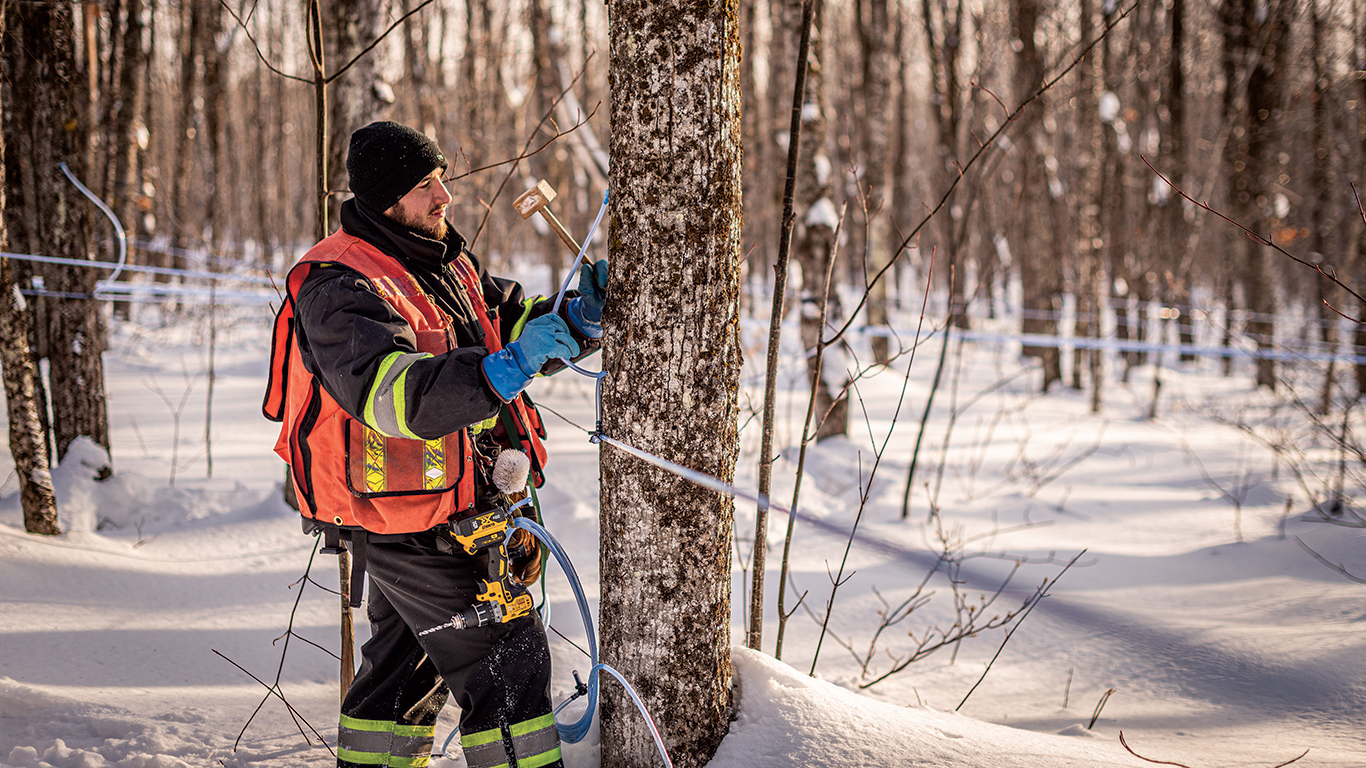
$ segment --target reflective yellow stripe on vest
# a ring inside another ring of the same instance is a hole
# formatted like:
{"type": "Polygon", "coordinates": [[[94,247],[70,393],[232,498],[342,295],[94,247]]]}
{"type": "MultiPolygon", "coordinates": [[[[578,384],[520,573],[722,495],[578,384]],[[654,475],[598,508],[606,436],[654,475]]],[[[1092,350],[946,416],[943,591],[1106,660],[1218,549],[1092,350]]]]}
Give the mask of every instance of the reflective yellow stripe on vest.
{"type": "Polygon", "coordinates": [[[408,427],[406,416],[406,373],[413,363],[434,356],[427,353],[392,352],[381,361],[365,405],[364,414],[366,425],[386,436],[413,439],[420,439],[408,427]]]}
{"type": "Polygon", "coordinates": [[[511,330],[509,337],[510,340],[515,340],[519,338],[525,326],[530,319],[532,310],[534,305],[543,299],[538,295],[522,301],[522,312],[520,316],[515,322],[511,330]]]}

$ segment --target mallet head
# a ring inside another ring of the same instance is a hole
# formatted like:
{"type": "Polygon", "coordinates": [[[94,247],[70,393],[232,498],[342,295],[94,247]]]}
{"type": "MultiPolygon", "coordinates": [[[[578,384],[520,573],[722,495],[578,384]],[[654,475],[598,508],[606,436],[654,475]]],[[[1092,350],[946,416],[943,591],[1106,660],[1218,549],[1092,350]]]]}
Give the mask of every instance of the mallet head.
{"type": "Polygon", "coordinates": [[[556,198],[556,193],[546,180],[539,180],[535,186],[514,200],[514,207],[525,221],[545,207],[556,198]]]}

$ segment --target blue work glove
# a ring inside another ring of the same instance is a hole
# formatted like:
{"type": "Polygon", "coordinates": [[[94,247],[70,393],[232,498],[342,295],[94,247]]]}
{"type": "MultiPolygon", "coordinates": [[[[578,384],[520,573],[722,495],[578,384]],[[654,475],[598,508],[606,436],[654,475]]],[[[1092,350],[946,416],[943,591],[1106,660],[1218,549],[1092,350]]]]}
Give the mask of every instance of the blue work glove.
{"type": "Polygon", "coordinates": [[[510,402],[524,389],[547,361],[562,357],[571,358],[579,354],[580,350],[564,320],[556,315],[544,315],[528,322],[519,337],[498,352],[485,357],[482,362],[483,371],[490,386],[503,401],[510,402]]]}
{"type": "Polygon", "coordinates": [[[592,339],[601,338],[601,317],[607,298],[608,264],[605,260],[599,260],[594,265],[585,264],[581,266],[578,287],[580,296],[570,301],[567,308],[567,312],[576,329],[592,339]]]}

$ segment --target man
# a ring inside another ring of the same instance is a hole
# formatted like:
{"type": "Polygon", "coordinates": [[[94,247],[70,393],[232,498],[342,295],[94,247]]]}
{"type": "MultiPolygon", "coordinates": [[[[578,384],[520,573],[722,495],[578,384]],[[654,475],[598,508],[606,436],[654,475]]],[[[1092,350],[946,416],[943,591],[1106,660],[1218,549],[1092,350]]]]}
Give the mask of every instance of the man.
{"type": "MultiPolygon", "coordinates": [[[[457,534],[507,503],[506,488],[494,488],[494,461],[501,450],[521,449],[529,456],[533,481],[539,484],[545,455],[539,417],[523,391],[533,377],[598,348],[606,293],[606,262],[583,268],[579,290],[552,315],[552,300],[524,297],[518,283],[488,275],[444,218],[451,198],[440,178],[447,162],[434,142],[409,127],[382,121],[355,131],[346,163],[354,198],[341,204],[341,229],[311,249],[289,273],[287,299],[277,318],[266,416],[283,422],[276,450],[288,463],[307,528],[350,542],[357,571],[369,572],[371,638],[362,649],[362,666],[341,707],[338,766],[428,765],[436,717],[449,692],[461,709],[461,742],[470,768],[560,766],[560,746],[549,697],[550,660],[544,631],[523,589],[511,603],[482,595],[506,570],[523,586],[540,575],[537,547],[521,529],[509,548],[495,535],[473,554],[457,534]]],[[[351,598],[359,601],[358,577],[351,598]]]]}

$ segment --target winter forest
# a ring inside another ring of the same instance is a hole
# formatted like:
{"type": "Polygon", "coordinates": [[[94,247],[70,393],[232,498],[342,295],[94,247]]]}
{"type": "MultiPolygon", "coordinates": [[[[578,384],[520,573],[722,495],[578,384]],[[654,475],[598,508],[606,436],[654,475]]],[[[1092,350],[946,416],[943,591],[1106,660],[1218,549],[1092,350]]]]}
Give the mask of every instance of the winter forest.
{"type": "MultiPolygon", "coordinates": [[[[536,506],[573,568],[551,564],[533,594],[549,640],[565,766],[790,766],[1366,766],[1366,406],[1366,3],[1361,0],[508,0],[0,0],[0,350],[9,451],[0,451],[0,768],[323,767],[336,764],[338,701],[369,633],[364,609],[346,608],[350,562],[300,532],[298,506],[261,405],[286,276],[301,255],[339,226],[351,132],[379,119],[403,122],[436,141],[445,154],[450,223],[487,268],[547,297],[572,284],[579,254],[611,262],[602,351],[588,366],[534,381],[550,459],[536,506]],[[553,192],[543,213],[525,214],[513,202],[544,180],[553,192]]],[[[432,766],[465,767],[453,701],[439,716],[432,766]]]]}

